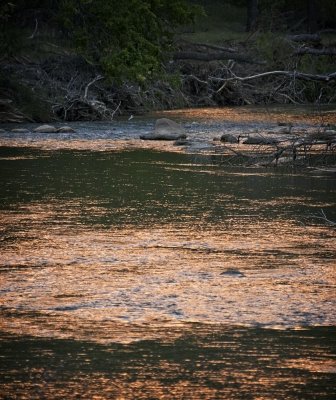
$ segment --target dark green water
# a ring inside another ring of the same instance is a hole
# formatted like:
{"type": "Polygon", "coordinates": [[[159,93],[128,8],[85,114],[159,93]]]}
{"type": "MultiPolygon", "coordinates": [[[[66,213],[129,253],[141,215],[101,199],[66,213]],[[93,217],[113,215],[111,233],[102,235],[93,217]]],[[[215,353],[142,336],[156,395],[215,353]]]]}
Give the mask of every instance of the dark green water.
{"type": "Polygon", "coordinates": [[[98,151],[96,147],[80,151],[9,146],[0,148],[0,235],[0,306],[1,318],[0,351],[0,399],[330,399],[335,398],[335,231],[315,217],[322,208],[330,219],[336,220],[335,198],[336,190],[335,179],[329,175],[300,172],[285,173],[262,169],[223,168],[217,165],[215,157],[148,150],[131,150],[98,151]]]}

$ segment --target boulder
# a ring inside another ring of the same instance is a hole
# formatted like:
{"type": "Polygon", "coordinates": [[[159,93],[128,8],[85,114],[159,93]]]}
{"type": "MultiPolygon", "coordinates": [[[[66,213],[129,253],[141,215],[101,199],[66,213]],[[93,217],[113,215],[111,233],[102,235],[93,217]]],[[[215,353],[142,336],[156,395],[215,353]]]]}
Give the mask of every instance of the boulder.
{"type": "Polygon", "coordinates": [[[152,133],[148,134],[140,135],[140,139],[145,140],[160,140],[171,141],[175,141],[179,139],[186,139],[186,134],[159,134],[152,133]]]}
{"type": "Polygon", "coordinates": [[[166,118],[161,118],[156,121],[155,128],[153,133],[141,135],[139,139],[148,140],[165,140],[174,141],[180,139],[184,139],[187,137],[184,128],[176,122],[166,118]]]}
{"type": "Polygon", "coordinates": [[[16,133],[29,133],[30,131],[28,129],[24,128],[15,128],[11,130],[11,132],[16,133]]]}
{"type": "Polygon", "coordinates": [[[167,118],[161,118],[156,121],[155,128],[155,134],[177,134],[175,135],[185,134],[185,131],[183,127],[179,124],[174,121],[167,118]]]}
{"type": "Polygon", "coordinates": [[[58,127],[57,132],[62,133],[74,133],[75,131],[74,129],[69,126],[63,126],[59,128],[58,127]]]}
{"type": "Polygon", "coordinates": [[[220,139],[221,142],[230,143],[239,143],[240,135],[236,136],[232,134],[231,134],[226,133],[222,135],[220,139]]]}
{"type": "Polygon", "coordinates": [[[222,275],[232,277],[237,277],[242,278],[240,277],[245,277],[245,274],[239,270],[235,268],[228,268],[219,275],[222,275]]]}
{"type": "Polygon", "coordinates": [[[49,125],[42,125],[34,129],[34,132],[39,133],[55,133],[59,130],[53,126],[49,125]]]}
{"type": "Polygon", "coordinates": [[[275,134],[290,134],[292,132],[292,128],[294,128],[290,125],[286,126],[281,126],[274,128],[273,129],[268,131],[268,133],[275,134]]]}

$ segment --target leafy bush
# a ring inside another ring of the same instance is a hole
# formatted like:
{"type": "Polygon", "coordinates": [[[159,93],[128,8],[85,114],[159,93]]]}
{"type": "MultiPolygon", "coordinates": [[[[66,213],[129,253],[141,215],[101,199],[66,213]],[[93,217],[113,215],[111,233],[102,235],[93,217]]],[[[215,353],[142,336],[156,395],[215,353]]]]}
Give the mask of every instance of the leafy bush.
{"type": "Polygon", "coordinates": [[[60,24],[66,28],[69,37],[73,38],[76,47],[90,62],[100,64],[109,77],[119,80],[128,79],[143,82],[153,77],[156,72],[160,70],[163,52],[169,49],[172,37],[172,29],[178,25],[189,22],[193,19],[197,8],[188,6],[183,0],[130,0],[124,3],[117,0],[97,0],[93,1],[79,0],[63,0],[59,18],[60,24]]]}

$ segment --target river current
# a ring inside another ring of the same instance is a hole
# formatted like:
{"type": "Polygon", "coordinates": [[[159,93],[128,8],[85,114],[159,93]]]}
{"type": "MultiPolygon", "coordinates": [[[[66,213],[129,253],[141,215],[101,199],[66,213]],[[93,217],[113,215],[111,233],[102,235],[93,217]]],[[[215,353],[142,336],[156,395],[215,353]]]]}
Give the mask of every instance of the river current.
{"type": "MultiPolygon", "coordinates": [[[[139,134],[152,130],[155,117],[101,123],[76,123],[74,134],[2,133],[0,137],[0,279],[0,365],[0,398],[171,399],[251,399],[332,398],[335,394],[335,253],[336,245],[335,230],[321,219],[321,210],[332,220],[336,219],[336,183],[334,175],[317,171],[230,167],[221,165],[211,150],[211,141],[225,129],[235,130],[235,121],[207,123],[200,119],[183,121],[195,144],[187,151],[168,143],[139,141],[139,134]]],[[[244,129],[254,129],[258,122],[246,120],[244,129]]]]}

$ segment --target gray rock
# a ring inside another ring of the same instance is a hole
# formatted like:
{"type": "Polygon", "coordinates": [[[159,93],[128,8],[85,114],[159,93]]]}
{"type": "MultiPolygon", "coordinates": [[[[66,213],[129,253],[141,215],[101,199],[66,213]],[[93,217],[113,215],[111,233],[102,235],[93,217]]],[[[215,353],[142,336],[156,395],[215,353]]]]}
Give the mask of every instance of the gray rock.
{"type": "Polygon", "coordinates": [[[62,133],[74,133],[75,131],[74,129],[69,126],[63,126],[59,128],[58,127],[57,132],[62,133]]]}
{"type": "Polygon", "coordinates": [[[29,133],[30,131],[28,129],[24,128],[15,128],[11,130],[11,132],[16,133],[29,133]]]}
{"type": "Polygon", "coordinates": [[[140,138],[144,140],[165,140],[174,141],[180,139],[186,139],[186,134],[184,128],[179,124],[174,121],[167,118],[162,118],[157,120],[155,124],[155,128],[153,133],[141,135],[140,138]]]}
{"type": "Polygon", "coordinates": [[[53,126],[49,125],[42,125],[34,129],[34,132],[39,133],[55,133],[59,130],[53,126]]]}
{"type": "Polygon", "coordinates": [[[179,124],[174,121],[167,118],[161,118],[156,121],[155,128],[155,134],[159,134],[164,135],[168,134],[177,135],[185,134],[185,131],[183,127],[179,124]]]}
{"type": "Polygon", "coordinates": [[[192,142],[187,140],[185,139],[187,138],[179,138],[181,139],[177,139],[174,143],[175,146],[187,146],[192,144],[192,142]]]}
{"type": "Polygon", "coordinates": [[[140,139],[145,140],[158,140],[175,141],[179,139],[186,139],[186,134],[168,134],[170,133],[162,134],[151,133],[149,134],[140,135],[140,139]]]}
{"type": "Polygon", "coordinates": [[[236,136],[232,134],[230,134],[226,133],[222,135],[220,139],[221,142],[230,143],[239,143],[239,140],[240,136],[236,136]]]}
{"type": "Polygon", "coordinates": [[[256,136],[252,137],[246,138],[248,139],[244,141],[243,144],[256,145],[273,145],[278,143],[278,140],[273,138],[267,138],[259,136],[257,137],[256,136]]]}
{"type": "Polygon", "coordinates": [[[290,125],[288,126],[281,126],[274,128],[271,130],[269,130],[269,133],[278,134],[290,134],[292,132],[292,128],[294,128],[290,125]]]}
{"type": "Polygon", "coordinates": [[[243,273],[239,270],[235,268],[228,268],[227,270],[223,271],[220,275],[228,276],[233,277],[237,277],[242,278],[240,277],[245,277],[244,273],[243,273]]]}

